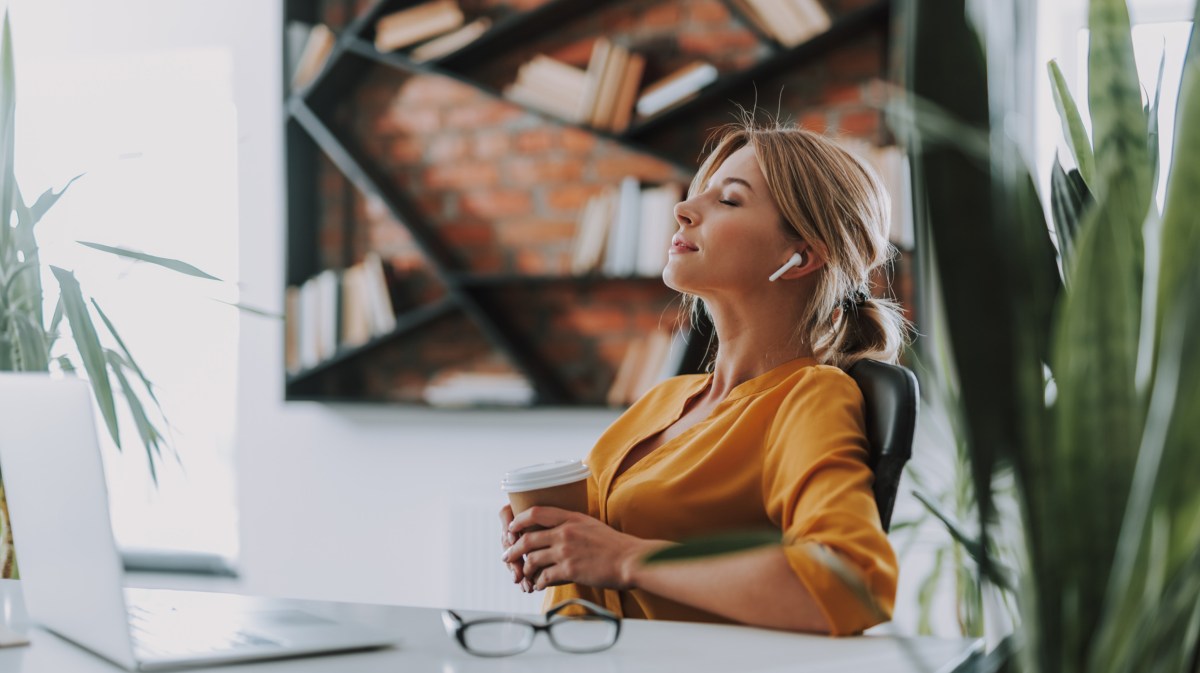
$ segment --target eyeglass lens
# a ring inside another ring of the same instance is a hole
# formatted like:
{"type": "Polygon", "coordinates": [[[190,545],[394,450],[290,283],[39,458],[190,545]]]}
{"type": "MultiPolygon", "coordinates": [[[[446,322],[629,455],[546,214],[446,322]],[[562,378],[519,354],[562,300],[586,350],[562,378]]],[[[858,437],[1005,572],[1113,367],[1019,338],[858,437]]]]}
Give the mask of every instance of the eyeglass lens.
{"type": "Polygon", "coordinates": [[[617,624],[610,620],[596,617],[581,616],[556,619],[550,624],[549,634],[555,647],[564,651],[576,653],[594,652],[613,646],[617,637],[617,624]]]}
{"type": "Polygon", "coordinates": [[[514,654],[524,651],[530,647],[536,632],[532,626],[517,622],[494,621],[496,622],[477,622],[469,624],[463,630],[464,645],[470,650],[480,654],[495,656],[514,654]]]}

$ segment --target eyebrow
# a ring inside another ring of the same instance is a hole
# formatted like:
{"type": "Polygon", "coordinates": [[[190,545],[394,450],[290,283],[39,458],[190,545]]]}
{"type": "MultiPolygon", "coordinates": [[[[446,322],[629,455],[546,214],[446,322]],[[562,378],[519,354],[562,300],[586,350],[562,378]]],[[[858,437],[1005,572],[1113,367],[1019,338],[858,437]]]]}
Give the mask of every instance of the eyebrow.
{"type": "MultiPolygon", "coordinates": [[[[750,191],[753,193],[754,191],[751,185],[745,180],[740,177],[727,177],[722,180],[722,184],[737,183],[743,185],[750,191]]],[[[709,184],[705,189],[711,188],[711,180],[709,184]]]]}

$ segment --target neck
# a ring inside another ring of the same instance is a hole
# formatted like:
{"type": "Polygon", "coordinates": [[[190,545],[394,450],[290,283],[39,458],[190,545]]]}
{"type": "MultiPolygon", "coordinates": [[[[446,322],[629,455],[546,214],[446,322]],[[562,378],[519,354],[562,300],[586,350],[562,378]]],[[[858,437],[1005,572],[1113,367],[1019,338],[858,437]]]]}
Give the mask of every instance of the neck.
{"type": "Polygon", "coordinates": [[[746,301],[742,298],[737,301],[723,302],[719,300],[705,303],[712,317],[719,344],[712,381],[707,394],[711,399],[722,400],[737,386],[793,359],[812,356],[812,349],[799,332],[802,303],[796,301],[797,309],[790,311],[779,311],[779,301],[746,301]]]}

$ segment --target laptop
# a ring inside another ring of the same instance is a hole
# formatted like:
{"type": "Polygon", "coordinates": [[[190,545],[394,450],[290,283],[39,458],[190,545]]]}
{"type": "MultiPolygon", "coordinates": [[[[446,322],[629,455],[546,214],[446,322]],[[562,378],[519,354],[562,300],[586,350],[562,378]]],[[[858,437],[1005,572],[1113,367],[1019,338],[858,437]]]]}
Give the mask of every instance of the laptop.
{"type": "Polygon", "coordinates": [[[26,606],[32,620],[62,637],[126,669],[146,671],[373,648],[397,645],[397,636],[342,622],[305,610],[301,602],[204,592],[133,589],[123,587],[123,567],[111,526],[104,474],[89,384],[77,379],[56,380],[43,373],[0,374],[0,459],[26,606]]]}

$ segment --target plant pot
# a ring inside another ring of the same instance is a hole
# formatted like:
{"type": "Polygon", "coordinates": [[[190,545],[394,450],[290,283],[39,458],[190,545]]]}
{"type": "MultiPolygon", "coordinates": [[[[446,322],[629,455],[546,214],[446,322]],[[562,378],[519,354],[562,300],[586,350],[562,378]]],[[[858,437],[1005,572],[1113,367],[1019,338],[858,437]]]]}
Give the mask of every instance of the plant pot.
{"type": "Polygon", "coordinates": [[[0,482],[0,579],[15,579],[19,577],[8,510],[5,495],[5,490],[2,482],[0,482]]]}

